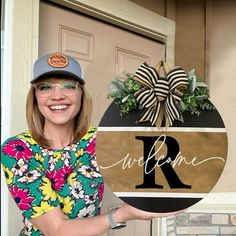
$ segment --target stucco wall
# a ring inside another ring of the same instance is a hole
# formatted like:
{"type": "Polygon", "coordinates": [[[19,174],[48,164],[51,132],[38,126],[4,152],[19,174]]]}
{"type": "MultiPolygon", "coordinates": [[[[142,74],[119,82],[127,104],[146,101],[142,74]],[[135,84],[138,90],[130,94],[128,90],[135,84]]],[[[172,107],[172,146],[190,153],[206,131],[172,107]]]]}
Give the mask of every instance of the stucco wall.
{"type": "Polygon", "coordinates": [[[235,29],[236,17],[236,1],[232,0],[225,1],[221,0],[210,1],[208,16],[209,30],[209,36],[207,57],[209,73],[209,83],[211,94],[211,99],[223,118],[227,130],[228,138],[228,159],[223,173],[218,183],[215,188],[215,191],[227,191],[236,192],[236,150],[235,146],[236,142],[236,124],[235,120],[236,112],[236,94],[235,90],[236,84],[235,71],[236,67],[236,33],[235,29]]]}

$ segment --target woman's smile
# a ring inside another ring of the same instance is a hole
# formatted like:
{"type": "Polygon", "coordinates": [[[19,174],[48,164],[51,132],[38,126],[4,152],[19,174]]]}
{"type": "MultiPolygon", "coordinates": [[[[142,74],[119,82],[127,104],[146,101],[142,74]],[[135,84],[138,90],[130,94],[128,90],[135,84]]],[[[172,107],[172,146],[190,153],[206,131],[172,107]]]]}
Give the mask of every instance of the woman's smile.
{"type": "Polygon", "coordinates": [[[69,106],[70,105],[66,105],[64,104],[62,105],[50,105],[49,108],[53,111],[62,111],[66,110],[69,106]]]}

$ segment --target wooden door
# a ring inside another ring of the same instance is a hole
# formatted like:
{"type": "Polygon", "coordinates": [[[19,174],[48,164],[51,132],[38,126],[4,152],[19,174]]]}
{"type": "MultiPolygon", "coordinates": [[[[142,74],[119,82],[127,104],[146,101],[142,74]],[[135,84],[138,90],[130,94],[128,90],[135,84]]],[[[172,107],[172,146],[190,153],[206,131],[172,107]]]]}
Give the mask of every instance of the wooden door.
{"type": "MultiPolygon", "coordinates": [[[[120,75],[125,71],[134,73],[139,65],[145,61],[151,65],[155,66],[159,61],[164,59],[165,55],[165,44],[153,40],[101,21],[68,9],[52,4],[41,2],[40,7],[39,48],[39,56],[49,53],[57,51],[68,54],[79,60],[83,68],[85,80],[87,85],[87,89],[92,97],[93,103],[92,125],[97,126],[107,108],[112,101],[107,99],[108,90],[108,86],[115,77],[120,75]]],[[[150,235],[150,221],[133,221],[128,223],[128,227],[124,229],[116,231],[110,231],[105,235],[114,236],[139,236],[150,235]]],[[[103,205],[103,211],[106,212],[109,205],[116,205],[120,202],[107,187],[103,205]]]]}

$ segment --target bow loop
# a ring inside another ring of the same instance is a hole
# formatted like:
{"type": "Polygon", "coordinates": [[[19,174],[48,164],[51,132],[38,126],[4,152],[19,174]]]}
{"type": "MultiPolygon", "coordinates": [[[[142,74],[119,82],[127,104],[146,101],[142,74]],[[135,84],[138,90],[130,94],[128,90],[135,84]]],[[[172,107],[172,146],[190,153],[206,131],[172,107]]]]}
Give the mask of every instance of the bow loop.
{"type": "Polygon", "coordinates": [[[153,126],[156,122],[156,125],[160,127],[165,117],[166,126],[172,126],[175,119],[180,119],[182,115],[178,107],[178,103],[180,102],[184,90],[187,89],[189,83],[188,78],[185,72],[182,67],[176,67],[171,70],[167,72],[167,64],[161,62],[157,65],[158,71],[162,65],[166,76],[167,77],[160,77],[157,70],[146,63],[144,63],[139,67],[134,75],[134,79],[143,85],[142,89],[134,94],[138,102],[141,106],[145,108],[144,112],[138,122],[150,121],[153,126]]]}
{"type": "Polygon", "coordinates": [[[156,70],[148,65],[147,63],[143,63],[138,69],[135,74],[136,80],[137,81],[141,83],[141,84],[150,88],[153,88],[157,81],[159,76],[156,70]]]}
{"type": "Polygon", "coordinates": [[[178,89],[179,90],[186,90],[188,86],[189,83],[188,78],[185,71],[184,71],[182,67],[174,67],[167,75],[167,79],[169,82],[170,86],[170,90],[178,89]]]}
{"type": "Polygon", "coordinates": [[[136,98],[140,105],[141,105],[146,108],[148,108],[152,106],[157,102],[157,98],[154,93],[153,90],[154,89],[150,89],[145,87],[143,88],[139,91],[134,94],[136,97],[136,98]]]}

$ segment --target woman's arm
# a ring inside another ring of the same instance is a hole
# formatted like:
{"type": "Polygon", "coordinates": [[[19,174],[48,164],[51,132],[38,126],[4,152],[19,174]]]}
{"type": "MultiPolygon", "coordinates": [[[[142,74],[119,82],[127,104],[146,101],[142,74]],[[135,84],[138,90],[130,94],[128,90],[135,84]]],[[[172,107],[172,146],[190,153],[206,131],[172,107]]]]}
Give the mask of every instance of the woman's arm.
{"type": "Polygon", "coordinates": [[[35,226],[46,236],[56,236],[54,235],[61,236],[91,236],[100,235],[108,230],[109,226],[108,219],[106,214],[98,216],[87,218],[68,219],[62,212],[59,206],[52,210],[40,216],[30,220],[31,223],[35,226]]]}
{"type": "MultiPolygon", "coordinates": [[[[59,206],[48,212],[43,215],[30,220],[32,224],[36,226],[45,236],[97,236],[102,234],[109,230],[110,226],[108,220],[108,216],[109,215],[105,214],[98,216],[87,218],[67,219],[65,215],[62,212],[59,206]]],[[[154,218],[163,217],[180,213],[180,211],[176,212],[166,213],[152,213],[143,211],[126,204],[125,204],[115,211],[114,216],[114,222],[125,222],[131,220],[137,219],[144,220],[149,220],[154,218]]]]}

